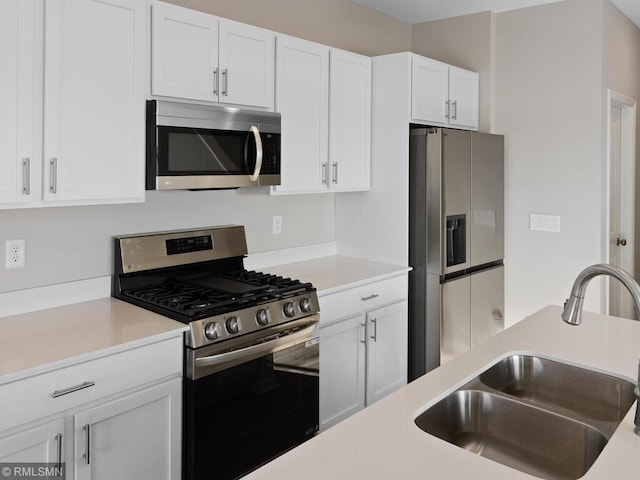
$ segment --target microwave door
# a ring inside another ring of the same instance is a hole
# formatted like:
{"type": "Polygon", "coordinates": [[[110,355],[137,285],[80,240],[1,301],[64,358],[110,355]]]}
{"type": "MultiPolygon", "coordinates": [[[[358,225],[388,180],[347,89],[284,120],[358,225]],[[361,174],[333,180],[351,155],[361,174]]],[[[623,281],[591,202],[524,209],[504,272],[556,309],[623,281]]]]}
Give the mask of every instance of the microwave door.
{"type": "Polygon", "coordinates": [[[215,138],[212,138],[212,142],[218,147],[217,150],[222,154],[223,154],[224,158],[221,158],[222,155],[219,155],[214,150],[201,134],[196,129],[194,131],[204,147],[210,154],[210,158],[216,165],[215,170],[223,172],[228,173],[234,169],[234,165],[229,158],[225,153],[223,149],[219,148],[219,146],[215,140],[215,138]]]}

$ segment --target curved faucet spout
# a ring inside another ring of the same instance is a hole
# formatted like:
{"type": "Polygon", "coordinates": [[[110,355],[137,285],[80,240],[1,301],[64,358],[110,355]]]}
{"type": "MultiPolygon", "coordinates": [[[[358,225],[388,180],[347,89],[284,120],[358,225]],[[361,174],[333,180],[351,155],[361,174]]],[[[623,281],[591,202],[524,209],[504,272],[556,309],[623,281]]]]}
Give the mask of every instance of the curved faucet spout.
{"type": "Polygon", "coordinates": [[[588,284],[591,279],[600,275],[608,275],[618,280],[624,285],[631,295],[634,303],[636,312],[640,312],[640,286],[631,275],[620,268],[605,264],[596,264],[586,268],[579,273],[573,285],[570,296],[567,300],[562,315],[562,319],[566,322],[573,325],[579,325],[582,320],[582,311],[585,293],[588,284]]]}

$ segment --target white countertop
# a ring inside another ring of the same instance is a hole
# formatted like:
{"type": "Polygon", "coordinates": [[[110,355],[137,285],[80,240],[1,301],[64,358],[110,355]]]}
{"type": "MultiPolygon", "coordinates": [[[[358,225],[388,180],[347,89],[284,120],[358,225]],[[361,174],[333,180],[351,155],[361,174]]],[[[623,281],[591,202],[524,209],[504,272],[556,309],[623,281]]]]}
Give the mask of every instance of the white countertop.
{"type": "Polygon", "coordinates": [[[180,335],[187,329],[185,325],[149,311],[113,298],[104,298],[91,301],[6,317],[0,319],[0,383],[5,383],[38,372],[63,366],[70,362],[83,361],[98,356],[180,335]]]}
{"type": "MultiPolygon", "coordinates": [[[[640,355],[640,322],[585,313],[581,326],[571,326],[560,320],[560,307],[547,307],[500,334],[403,388],[250,474],[246,480],[351,479],[499,479],[536,478],[465,450],[423,432],[414,423],[415,416],[456,388],[463,385],[490,364],[510,353],[533,353],[598,370],[608,372],[634,380],[640,355]]],[[[592,467],[583,478],[587,480],[600,479],[637,479],[640,471],[640,438],[633,433],[634,405],[592,467]]]]}
{"type": "Polygon", "coordinates": [[[263,269],[269,273],[297,279],[303,282],[310,282],[317,290],[318,296],[328,295],[342,290],[393,277],[407,273],[411,267],[382,263],[358,258],[335,255],[270,267],[263,269]]]}

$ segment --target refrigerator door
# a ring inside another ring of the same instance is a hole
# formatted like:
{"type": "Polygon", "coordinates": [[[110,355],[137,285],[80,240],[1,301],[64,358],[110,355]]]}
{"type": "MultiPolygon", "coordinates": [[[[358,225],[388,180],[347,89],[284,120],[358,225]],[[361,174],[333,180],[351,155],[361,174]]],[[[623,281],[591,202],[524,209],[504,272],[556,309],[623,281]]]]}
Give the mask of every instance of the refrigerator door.
{"type": "Polygon", "coordinates": [[[500,260],[504,257],[504,136],[473,132],[471,138],[471,218],[469,222],[471,243],[470,248],[470,266],[473,267],[500,260]]]}
{"type": "Polygon", "coordinates": [[[471,306],[471,345],[472,347],[490,338],[504,329],[504,266],[476,272],[470,276],[471,306]]]}
{"type": "Polygon", "coordinates": [[[441,260],[444,274],[449,274],[471,267],[469,247],[470,243],[471,171],[471,132],[447,129],[443,129],[442,138],[442,191],[444,218],[441,224],[441,239],[443,247],[443,255],[441,260]]]}
{"type": "Polygon", "coordinates": [[[470,284],[471,280],[470,276],[465,276],[460,278],[443,283],[441,287],[442,303],[442,322],[441,353],[441,364],[443,364],[456,356],[469,350],[471,342],[471,320],[470,315],[471,291],[470,284]]]}

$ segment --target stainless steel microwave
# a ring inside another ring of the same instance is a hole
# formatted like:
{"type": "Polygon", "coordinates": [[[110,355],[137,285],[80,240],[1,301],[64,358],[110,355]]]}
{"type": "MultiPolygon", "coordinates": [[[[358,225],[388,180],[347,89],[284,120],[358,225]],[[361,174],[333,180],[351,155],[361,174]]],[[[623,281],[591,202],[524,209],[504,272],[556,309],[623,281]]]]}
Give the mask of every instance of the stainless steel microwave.
{"type": "Polygon", "coordinates": [[[207,189],[270,185],[280,185],[280,141],[281,125],[280,114],[271,112],[244,110],[235,108],[150,100],[147,104],[146,190],[207,189]]]}

